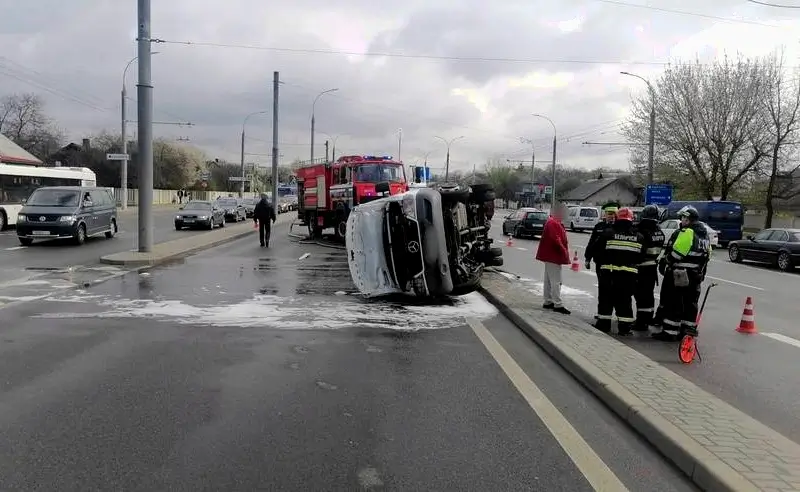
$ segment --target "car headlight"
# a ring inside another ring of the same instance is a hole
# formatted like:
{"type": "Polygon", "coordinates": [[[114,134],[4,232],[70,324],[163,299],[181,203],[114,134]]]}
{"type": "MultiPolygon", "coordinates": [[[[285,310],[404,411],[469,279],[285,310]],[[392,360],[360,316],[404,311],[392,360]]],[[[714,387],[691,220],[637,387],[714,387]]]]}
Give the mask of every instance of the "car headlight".
{"type": "Polygon", "coordinates": [[[203,215],[205,216],[200,216],[199,219],[202,220],[206,220],[210,217],[203,215]]]}
{"type": "Polygon", "coordinates": [[[411,218],[417,218],[416,203],[415,196],[405,196],[402,200],[402,208],[404,215],[411,218]]]}
{"type": "Polygon", "coordinates": [[[178,215],[176,215],[175,220],[182,220],[183,218],[182,216],[178,215]]]}
{"type": "Polygon", "coordinates": [[[63,216],[59,218],[60,223],[61,222],[67,222],[69,223],[74,222],[78,219],[77,218],[76,216],[63,216]]]}
{"type": "Polygon", "coordinates": [[[23,222],[27,221],[27,217],[24,215],[18,215],[17,220],[19,222],[23,222]]]}

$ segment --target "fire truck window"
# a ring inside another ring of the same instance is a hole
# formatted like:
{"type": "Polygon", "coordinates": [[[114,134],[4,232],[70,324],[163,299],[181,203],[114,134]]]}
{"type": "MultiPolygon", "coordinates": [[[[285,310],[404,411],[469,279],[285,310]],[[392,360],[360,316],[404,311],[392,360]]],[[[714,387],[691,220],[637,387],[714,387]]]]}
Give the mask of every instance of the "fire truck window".
{"type": "Polygon", "coordinates": [[[351,181],[351,169],[352,168],[348,167],[344,169],[343,178],[343,184],[349,184],[351,181]]]}
{"type": "Polygon", "coordinates": [[[335,184],[339,184],[340,182],[340,168],[334,168],[333,173],[333,183],[335,184]]]}

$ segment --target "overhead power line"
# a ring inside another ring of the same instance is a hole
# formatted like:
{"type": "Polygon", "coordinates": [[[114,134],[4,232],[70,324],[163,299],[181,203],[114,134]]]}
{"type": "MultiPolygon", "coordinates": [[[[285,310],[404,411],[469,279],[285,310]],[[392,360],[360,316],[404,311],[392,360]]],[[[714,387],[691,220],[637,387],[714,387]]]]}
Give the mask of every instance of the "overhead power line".
{"type": "Polygon", "coordinates": [[[614,64],[652,66],[669,66],[669,61],[637,61],[603,60],[528,58],[490,57],[472,56],[474,57],[417,54],[409,54],[390,52],[363,52],[329,49],[307,49],[224,43],[193,41],[166,40],[154,38],[151,42],[158,43],[206,47],[243,49],[303,54],[350,55],[355,56],[384,57],[408,59],[423,59],[441,61],[490,62],[541,64],[576,64],[595,65],[614,64]]]}
{"type": "Polygon", "coordinates": [[[758,5],[772,7],[776,8],[795,9],[800,9],[800,5],[789,5],[777,4],[766,2],[755,0],[746,0],[750,3],[756,4],[758,5]]]}
{"type": "MultiPolygon", "coordinates": [[[[599,2],[613,5],[637,8],[674,14],[688,16],[703,18],[731,23],[737,23],[753,25],[764,27],[777,28],[783,26],[779,26],[762,22],[731,18],[693,12],[665,8],[647,5],[629,3],[617,0],[595,0],[599,2]]],[[[763,5],[776,6],[778,5],[771,5],[753,0],[747,0],[753,3],[755,3],[763,5]]],[[[800,7],[788,7],[791,8],[800,8],[800,7]]]]}

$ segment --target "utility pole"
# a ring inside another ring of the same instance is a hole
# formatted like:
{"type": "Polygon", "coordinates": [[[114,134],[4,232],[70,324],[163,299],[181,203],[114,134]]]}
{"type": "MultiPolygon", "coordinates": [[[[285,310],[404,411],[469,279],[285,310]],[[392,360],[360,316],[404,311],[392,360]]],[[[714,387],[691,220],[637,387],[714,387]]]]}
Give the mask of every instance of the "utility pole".
{"type": "Polygon", "coordinates": [[[402,140],[403,132],[401,127],[398,131],[398,162],[402,162],[401,154],[402,146],[402,140]]]}
{"type": "MultiPolygon", "coordinates": [[[[273,135],[272,158],[272,198],[273,206],[277,206],[278,190],[278,170],[279,156],[278,143],[279,133],[278,129],[279,121],[279,89],[280,81],[279,72],[275,70],[273,84],[273,135]]],[[[313,130],[312,132],[312,140],[313,138],[313,130]]],[[[313,152],[313,144],[312,146],[312,154],[313,152]]],[[[313,122],[313,114],[312,119],[313,122]]]]}
{"type": "Polygon", "coordinates": [[[126,105],[127,96],[126,86],[123,74],[123,84],[121,94],[121,153],[125,155],[125,159],[121,163],[121,206],[122,210],[127,210],[128,199],[127,186],[128,177],[127,140],[127,103],[126,105]]]}
{"type": "Polygon", "coordinates": [[[556,172],[557,138],[555,132],[555,124],[554,127],[553,147],[552,166],[552,174],[551,197],[551,210],[555,212],[556,202],[556,172]]]}
{"type": "Polygon", "coordinates": [[[138,0],[138,82],[137,86],[138,114],[139,180],[139,197],[138,204],[139,220],[138,251],[144,253],[152,252],[153,242],[152,207],[153,197],[153,94],[151,62],[151,0],[138,0]]]}
{"type": "Polygon", "coordinates": [[[327,139],[325,142],[325,163],[330,162],[329,159],[329,142],[327,139]]]}
{"type": "Polygon", "coordinates": [[[452,143],[456,141],[464,138],[464,136],[460,136],[452,139],[448,141],[444,138],[440,136],[435,136],[435,138],[442,140],[446,144],[447,150],[446,158],[445,177],[445,182],[448,180],[449,176],[450,151],[450,147],[452,143]]]}
{"type": "MultiPolygon", "coordinates": [[[[312,104],[311,130],[311,140],[310,159],[313,164],[314,158],[315,134],[315,107],[316,103],[323,95],[338,91],[338,88],[333,88],[321,92],[316,96],[312,104]]],[[[276,74],[279,72],[275,72],[276,74]]]]}

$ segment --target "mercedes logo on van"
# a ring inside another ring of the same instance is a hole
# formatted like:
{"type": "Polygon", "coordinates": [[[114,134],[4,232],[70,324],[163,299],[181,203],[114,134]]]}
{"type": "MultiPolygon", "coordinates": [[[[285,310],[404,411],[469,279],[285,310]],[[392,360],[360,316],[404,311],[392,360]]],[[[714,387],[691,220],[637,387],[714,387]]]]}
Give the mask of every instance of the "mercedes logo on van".
{"type": "Polygon", "coordinates": [[[44,222],[46,221],[46,217],[44,216],[40,216],[39,219],[40,222],[44,222]]]}
{"type": "Polygon", "coordinates": [[[412,241],[408,243],[407,248],[407,249],[410,253],[415,254],[419,252],[420,250],[420,244],[416,241],[412,241]]]}

